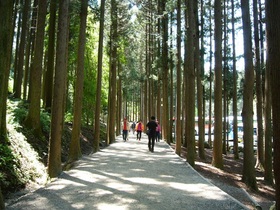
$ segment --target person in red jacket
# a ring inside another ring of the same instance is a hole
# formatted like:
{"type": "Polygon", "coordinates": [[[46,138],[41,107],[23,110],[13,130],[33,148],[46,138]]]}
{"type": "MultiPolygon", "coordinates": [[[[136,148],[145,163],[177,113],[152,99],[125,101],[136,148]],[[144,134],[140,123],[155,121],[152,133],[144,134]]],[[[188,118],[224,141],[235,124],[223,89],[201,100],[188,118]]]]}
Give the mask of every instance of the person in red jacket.
{"type": "Polygon", "coordinates": [[[156,121],[158,125],[156,129],[156,137],[155,138],[156,142],[159,142],[160,141],[161,127],[159,122],[157,121],[156,121]]]}
{"type": "Polygon", "coordinates": [[[140,119],[136,125],[136,128],[135,128],[137,132],[137,140],[139,140],[140,142],[142,134],[142,133],[144,129],[144,126],[141,120],[140,119]]]}
{"type": "Polygon", "coordinates": [[[122,132],[123,136],[123,140],[126,141],[128,140],[128,130],[129,126],[126,118],[124,118],[122,126],[123,128],[123,134],[122,132]]]}

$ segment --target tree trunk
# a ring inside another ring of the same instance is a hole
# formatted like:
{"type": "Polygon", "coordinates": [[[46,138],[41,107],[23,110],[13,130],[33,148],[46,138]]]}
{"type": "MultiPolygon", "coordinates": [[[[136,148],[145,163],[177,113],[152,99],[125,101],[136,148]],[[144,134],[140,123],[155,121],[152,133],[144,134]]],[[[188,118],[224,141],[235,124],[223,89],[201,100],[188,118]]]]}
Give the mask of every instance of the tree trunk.
{"type": "Polygon", "coordinates": [[[116,117],[115,118],[116,108],[116,82],[117,62],[117,42],[118,36],[117,27],[118,29],[117,20],[117,7],[116,2],[115,0],[111,0],[111,4],[112,8],[111,8],[112,28],[112,38],[111,43],[112,41],[111,52],[110,73],[111,74],[110,83],[111,87],[109,91],[110,104],[110,108],[109,127],[109,136],[108,143],[110,144],[114,142],[115,140],[115,125],[116,125],[115,121],[116,117]]]}
{"type": "Polygon", "coordinates": [[[53,75],[54,69],[55,49],[55,39],[56,19],[56,10],[57,6],[56,4],[57,0],[51,0],[50,5],[50,12],[49,25],[48,38],[48,42],[47,69],[45,76],[45,85],[44,83],[45,89],[44,87],[45,93],[45,97],[44,101],[46,110],[51,109],[52,98],[53,88],[53,75]]]}
{"type": "Polygon", "coordinates": [[[249,0],[241,0],[242,15],[243,31],[244,49],[245,69],[244,91],[243,96],[243,108],[242,112],[243,126],[244,154],[243,165],[243,174],[242,179],[250,189],[257,190],[257,186],[254,166],[254,162],[253,137],[253,99],[254,77],[253,59],[252,50],[252,43],[251,26],[249,6],[249,0]]]}
{"type": "Polygon", "coordinates": [[[264,179],[267,183],[272,184],[273,184],[273,176],[272,155],[272,128],[271,121],[272,123],[271,112],[272,105],[271,102],[271,90],[272,92],[271,85],[271,70],[267,64],[267,66],[265,76],[265,84],[264,93],[265,91],[264,98],[264,109],[265,135],[265,152],[264,173],[264,179]]]}
{"type": "MultiPolygon", "coordinates": [[[[177,115],[176,120],[176,154],[180,156],[181,152],[181,144],[182,138],[181,133],[182,135],[181,123],[183,119],[181,113],[182,113],[181,109],[182,105],[181,98],[182,98],[181,93],[181,82],[182,78],[181,63],[181,33],[182,35],[181,28],[181,0],[178,0],[177,3],[177,80],[176,105],[176,111],[177,115]]],[[[173,109],[173,107],[170,108],[173,109]]]]}
{"type": "Polygon", "coordinates": [[[187,65],[186,78],[186,84],[188,84],[184,87],[186,88],[185,92],[187,100],[186,111],[186,131],[187,151],[187,162],[192,166],[194,166],[195,162],[195,129],[194,131],[195,123],[195,76],[194,49],[194,42],[193,37],[195,36],[194,11],[194,0],[189,0],[191,1],[186,1],[187,11],[188,30],[187,31],[187,63],[184,65],[187,65]]]}
{"type": "Polygon", "coordinates": [[[100,11],[100,23],[99,36],[98,55],[98,67],[96,92],[96,96],[95,115],[95,121],[94,126],[95,124],[94,132],[93,151],[93,152],[97,152],[99,150],[100,134],[100,123],[101,103],[101,97],[102,77],[102,67],[103,53],[103,49],[104,29],[104,22],[105,4],[105,0],[101,0],[100,11]]]}
{"type": "Polygon", "coordinates": [[[77,69],[76,74],[77,74],[75,90],[74,101],[74,113],[72,133],[70,146],[69,149],[69,155],[68,162],[71,162],[79,159],[82,155],[80,147],[80,135],[82,115],[82,109],[84,78],[84,59],[86,39],[86,32],[87,14],[88,0],[81,0],[80,26],[79,37],[78,52],[77,65],[77,69]]]}
{"type": "Polygon", "coordinates": [[[28,21],[29,14],[30,8],[30,0],[25,0],[24,3],[23,13],[22,26],[20,42],[18,58],[17,75],[15,82],[15,92],[14,96],[17,98],[21,98],[22,86],[23,70],[24,60],[25,54],[24,56],[26,41],[26,37],[28,21]]]}
{"type": "Polygon", "coordinates": [[[214,96],[215,94],[214,105],[215,126],[214,133],[214,141],[213,154],[212,165],[218,168],[223,168],[222,145],[222,109],[222,55],[222,23],[221,21],[222,17],[221,4],[221,0],[215,0],[214,6],[215,32],[215,83],[214,96]]]}
{"type": "Polygon", "coordinates": [[[253,0],[253,6],[254,26],[254,33],[255,53],[255,62],[256,82],[256,87],[257,107],[257,146],[258,144],[257,151],[257,161],[256,166],[260,168],[261,169],[263,169],[264,165],[264,149],[263,128],[263,101],[262,84],[260,58],[260,49],[259,34],[259,30],[258,9],[258,4],[257,0],[253,0]]]}
{"type": "Polygon", "coordinates": [[[233,123],[233,130],[234,136],[233,134],[234,150],[233,148],[234,153],[234,157],[235,159],[239,159],[238,142],[237,122],[237,78],[236,63],[235,36],[235,7],[234,0],[231,0],[232,18],[231,16],[232,32],[232,46],[233,68],[233,103],[233,114],[234,118],[233,123]]]}
{"type": "Polygon", "coordinates": [[[198,122],[199,131],[198,136],[199,134],[198,147],[199,156],[201,159],[205,159],[204,145],[205,137],[205,128],[204,130],[205,124],[203,108],[203,87],[201,78],[202,76],[202,69],[200,53],[199,38],[199,30],[198,9],[198,1],[194,0],[194,7],[195,15],[194,13],[195,23],[195,35],[194,39],[195,51],[195,65],[196,69],[197,89],[197,102],[198,122]]]}
{"type": "Polygon", "coordinates": [[[0,73],[0,102],[1,100],[0,107],[0,144],[6,143],[7,134],[6,125],[6,113],[7,103],[8,83],[9,75],[11,58],[13,34],[13,1],[6,0],[0,2],[0,12],[1,16],[0,21],[0,73]]]}
{"type": "Polygon", "coordinates": [[[213,58],[212,54],[212,42],[213,44],[212,37],[212,17],[211,4],[211,0],[209,0],[210,12],[209,10],[210,24],[209,29],[210,35],[209,39],[210,45],[210,50],[209,67],[209,90],[209,117],[208,134],[208,143],[211,148],[212,146],[212,123],[213,125],[212,118],[212,86],[213,80],[212,73],[212,69],[213,61],[212,63],[213,58]]]}
{"type": "Polygon", "coordinates": [[[276,205],[276,210],[280,210],[280,164],[279,166],[280,158],[280,123],[279,125],[280,117],[280,99],[279,95],[280,85],[279,80],[280,82],[280,74],[279,70],[280,66],[280,62],[279,59],[280,55],[279,51],[280,47],[280,39],[279,41],[280,34],[280,30],[279,23],[280,15],[279,11],[280,5],[280,0],[266,0],[266,16],[267,48],[267,66],[268,70],[271,74],[272,96],[273,127],[274,157],[273,161],[276,193],[275,197],[276,205]]]}
{"type": "Polygon", "coordinates": [[[47,0],[40,0],[38,6],[38,13],[36,33],[35,42],[34,54],[34,58],[32,64],[30,74],[30,103],[27,117],[25,121],[25,125],[29,128],[33,129],[33,131],[36,136],[42,136],[40,117],[41,99],[41,92],[42,80],[41,82],[42,74],[43,58],[44,40],[45,28],[45,24],[47,9],[47,0]]]}
{"type": "MultiPolygon", "coordinates": [[[[167,141],[168,144],[170,144],[170,139],[168,130],[169,124],[169,115],[167,114],[169,112],[168,105],[168,43],[168,18],[167,14],[165,14],[162,19],[162,33],[163,37],[162,44],[162,61],[163,59],[162,68],[162,79],[163,91],[162,89],[163,97],[163,113],[166,113],[162,117],[162,138],[167,141]]],[[[166,2],[162,0],[161,8],[162,6],[162,13],[166,12],[165,6],[166,2]]]]}
{"type": "MultiPolygon", "coordinates": [[[[30,69],[32,68],[30,60],[34,57],[35,38],[35,34],[37,29],[36,23],[37,25],[38,15],[38,0],[35,0],[32,7],[33,9],[30,23],[28,23],[29,32],[28,32],[26,40],[27,39],[28,41],[26,46],[25,59],[24,75],[23,82],[23,99],[26,100],[27,98],[27,85],[29,81],[29,86],[31,86],[30,75],[31,74],[30,69]]],[[[28,100],[30,103],[30,95],[31,95],[30,91],[31,91],[29,87],[28,100]]]]}
{"type": "Polygon", "coordinates": [[[66,58],[67,53],[68,27],[68,14],[69,0],[61,1],[60,0],[59,7],[58,28],[56,58],[55,74],[54,83],[54,93],[52,105],[51,123],[50,140],[48,162],[48,173],[51,178],[57,177],[62,171],[61,162],[61,139],[63,130],[64,118],[64,107],[65,99],[64,101],[66,86],[66,77],[67,73],[66,58]]]}

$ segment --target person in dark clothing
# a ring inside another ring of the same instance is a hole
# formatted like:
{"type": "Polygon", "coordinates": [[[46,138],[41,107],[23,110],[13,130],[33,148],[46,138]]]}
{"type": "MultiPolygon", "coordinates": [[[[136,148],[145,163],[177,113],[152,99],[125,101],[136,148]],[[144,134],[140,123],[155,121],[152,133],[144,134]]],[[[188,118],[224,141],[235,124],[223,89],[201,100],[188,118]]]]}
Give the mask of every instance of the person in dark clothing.
{"type": "Polygon", "coordinates": [[[152,116],[150,121],[146,124],[148,125],[146,125],[149,131],[148,134],[148,140],[149,138],[148,145],[149,151],[154,152],[155,137],[156,135],[156,129],[158,125],[155,120],[155,118],[156,117],[152,116]]]}

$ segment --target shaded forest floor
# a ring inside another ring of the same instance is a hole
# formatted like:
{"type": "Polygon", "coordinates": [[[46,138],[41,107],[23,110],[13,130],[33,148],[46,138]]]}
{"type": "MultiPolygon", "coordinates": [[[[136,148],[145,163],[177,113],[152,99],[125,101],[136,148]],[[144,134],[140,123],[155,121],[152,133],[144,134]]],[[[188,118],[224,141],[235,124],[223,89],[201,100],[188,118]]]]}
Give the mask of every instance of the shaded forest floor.
{"type": "MultiPolygon", "coordinates": [[[[274,201],[275,190],[273,186],[268,185],[264,180],[264,174],[262,170],[256,169],[256,175],[257,179],[258,191],[256,192],[249,189],[242,181],[243,159],[241,156],[239,160],[235,160],[233,154],[228,153],[227,155],[223,155],[224,165],[224,170],[217,169],[211,165],[213,149],[205,149],[205,160],[200,159],[197,155],[195,163],[195,170],[196,170],[207,179],[211,181],[214,184],[251,209],[254,209],[254,204],[259,204],[261,208],[267,210],[273,205],[274,201]],[[251,196],[252,200],[249,199],[251,196]]],[[[181,157],[186,160],[186,148],[182,147],[181,157]]],[[[170,146],[175,150],[175,143],[170,146]]]]}

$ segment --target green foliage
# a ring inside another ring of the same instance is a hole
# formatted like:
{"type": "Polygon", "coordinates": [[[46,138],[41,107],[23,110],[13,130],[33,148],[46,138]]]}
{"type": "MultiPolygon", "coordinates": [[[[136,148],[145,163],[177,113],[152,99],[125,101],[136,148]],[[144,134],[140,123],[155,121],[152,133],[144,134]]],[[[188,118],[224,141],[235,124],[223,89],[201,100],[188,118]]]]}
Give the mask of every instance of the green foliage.
{"type": "Polygon", "coordinates": [[[0,162],[0,185],[3,192],[9,191],[13,191],[24,185],[25,181],[22,176],[19,169],[19,165],[16,158],[12,153],[12,151],[9,147],[8,145],[0,145],[0,155],[1,153],[0,162]]]}

